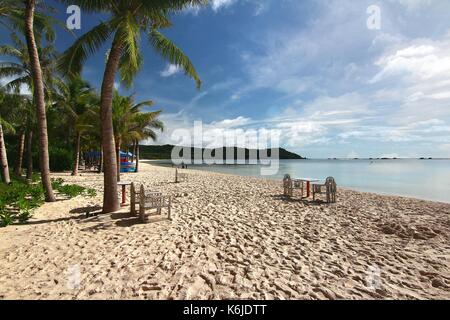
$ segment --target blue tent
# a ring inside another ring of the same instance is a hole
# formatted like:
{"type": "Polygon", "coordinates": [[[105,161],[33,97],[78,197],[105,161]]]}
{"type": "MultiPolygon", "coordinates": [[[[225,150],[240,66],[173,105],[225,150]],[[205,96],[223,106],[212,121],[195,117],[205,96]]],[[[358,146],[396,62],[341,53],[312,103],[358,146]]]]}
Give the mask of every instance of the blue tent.
{"type": "Polygon", "coordinates": [[[126,153],[127,152],[120,151],[120,157],[131,157],[134,155],[130,152],[126,153]]]}

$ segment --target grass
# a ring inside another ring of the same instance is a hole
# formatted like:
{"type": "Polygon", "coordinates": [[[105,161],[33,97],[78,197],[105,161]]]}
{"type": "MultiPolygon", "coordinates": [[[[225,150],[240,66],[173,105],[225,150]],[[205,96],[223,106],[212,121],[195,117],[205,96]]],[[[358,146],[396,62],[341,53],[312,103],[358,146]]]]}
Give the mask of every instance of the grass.
{"type": "MultiPolygon", "coordinates": [[[[4,227],[11,224],[18,223],[26,223],[32,216],[33,210],[41,206],[45,201],[45,196],[43,187],[39,179],[39,174],[34,174],[31,183],[22,178],[14,177],[12,179],[11,185],[7,185],[0,183],[0,227],[4,227]]],[[[57,193],[62,194],[70,198],[80,195],[92,197],[96,196],[96,191],[94,189],[86,188],[78,185],[64,184],[63,179],[52,179],[52,187],[57,193]]]]}

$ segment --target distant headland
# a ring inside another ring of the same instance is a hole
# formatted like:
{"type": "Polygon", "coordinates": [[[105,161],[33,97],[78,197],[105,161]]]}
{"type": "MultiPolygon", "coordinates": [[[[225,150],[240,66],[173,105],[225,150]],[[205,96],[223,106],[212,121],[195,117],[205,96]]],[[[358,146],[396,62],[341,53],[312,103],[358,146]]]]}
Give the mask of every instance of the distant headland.
{"type": "MultiPolygon", "coordinates": [[[[166,159],[171,159],[172,150],[176,146],[167,144],[165,145],[140,145],[140,158],[145,159],[159,160],[166,159]]],[[[250,156],[256,154],[258,159],[264,158],[264,155],[271,156],[272,149],[252,149],[233,147],[225,147],[221,148],[217,148],[213,149],[201,148],[201,154],[203,155],[205,151],[209,151],[213,157],[220,149],[222,149],[224,160],[227,153],[234,152],[234,158],[236,159],[238,154],[245,153],[245,159],[248,160],[250,156]]],[[[279,155],[279,159],[284,160],[295,160],[306,159],[306,158],[282,148],[277,148],[273,150],[278,149],[279,155]]],[[[193,158],[196,150],[199,151],[200,148],[190,147],[191,155],[191,159],[193,158]]]]}

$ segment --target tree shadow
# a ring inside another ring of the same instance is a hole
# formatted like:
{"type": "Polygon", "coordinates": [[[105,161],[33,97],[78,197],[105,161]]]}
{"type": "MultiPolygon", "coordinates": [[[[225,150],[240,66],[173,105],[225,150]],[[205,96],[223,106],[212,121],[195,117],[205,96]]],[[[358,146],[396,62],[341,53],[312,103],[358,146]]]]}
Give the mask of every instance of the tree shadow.
{"type": "Polygon", "coordinates": [[[276,195],[270,196],[275,200],[280,200],[284,202],[297,203],[301,203],[307,206],[320,206],[327,203],[319,199],[314,200],[310,199],[309,200],[305,198],[298,198],[285,196],[284,194],[279,194],[281,195],[276,195]]]}
{"type": "Polygon", "coordinates": [[[79,216],[61,217],[63,218],[51,219],[46,219],[33,221],[29,221],[25,223],[21,224],[22,225],[36,225],[48,223],[59,222],[73,220],[80,220],[85,218],[85,216],[83,215],[77,215],[79,216]]]}
{"type": "Polygon", "coordinates": [[[73,213],[80,214],[84,213],[86,218],[91,216],[95,216],[101,213],[101,212],[103,208],[102,207],[98,205],[93,205],[95,206],[89,206],[77,208],[75,208],[69,211],[69,213],[73,213]]]}

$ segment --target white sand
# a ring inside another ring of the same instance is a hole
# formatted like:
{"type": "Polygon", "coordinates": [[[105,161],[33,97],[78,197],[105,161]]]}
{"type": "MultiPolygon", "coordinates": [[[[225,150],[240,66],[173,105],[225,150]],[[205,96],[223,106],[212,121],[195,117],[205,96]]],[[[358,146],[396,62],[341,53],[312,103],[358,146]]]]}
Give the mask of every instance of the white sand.
{"type": "Polygon", "coordinates": [[[99,192],[96,198],[79,197],[45,205],[36,211],[29,225],[0,228],[0,299],[222,299],[226,298],[249,299],[450,299],[450,205],[397,197],[391,197],[339,189],[337,204],[331,205],[283,200],[281,182],[189,170],[189,182],[174,184],[174,169],[141,164],[142,172],[135,174],[123,174],[121,179],[144,183],[148,189],[160,190],[173,196],[174,221],[154,218],[148,224],[140,224],[135,217],[128,214],[129,206],[118,213],[85,218],[83,207],[101,205],[102,175],[87,172],[78,177],[72,177],[67,174],[54,175],[73,183],[96,188],[99,192]]]}

